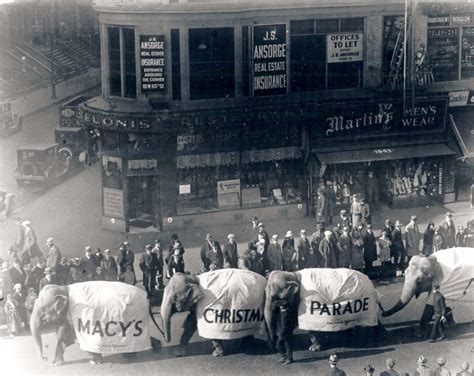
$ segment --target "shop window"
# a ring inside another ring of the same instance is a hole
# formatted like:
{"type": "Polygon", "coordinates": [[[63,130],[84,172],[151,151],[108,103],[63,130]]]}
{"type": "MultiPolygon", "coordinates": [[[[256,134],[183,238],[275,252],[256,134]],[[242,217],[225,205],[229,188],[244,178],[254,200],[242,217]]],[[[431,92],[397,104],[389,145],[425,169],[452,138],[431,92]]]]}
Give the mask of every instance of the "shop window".
{"type": "Polygon", "coordinates": [[[363,74],[364,18],[349,18],[344,19],[299,20],[290,22],[291,44],[290,62],[291,76],[291,92],[299,92],[361,87],[363,82],[363,74]],[[327,41],[334,35],[341,35],[341,38],[346,38],[344,42],[357,44],[360,56],[349,62],[342,58],[338,61],[335,57],[339,50],[330,49],[331,45],[327,41]]]}
{"type": "Polygon", "coordinates": [[[119,151],[120,147],[119,145],[119,141],[118,132],[105,131],[101,131],[100,141],[101,143],[101,149],[103,152],[114,151],[119,151]]]}
{"type": "Polygon", "coordinates": [[[136,98],[136,70],[135,47],[135,34],[134,29],[114,27],[107,27],[108,51],[109,88],[109,95],[130,98],[136,98]]]}
{"type": "Polygon", "coordinates": [[[250,96],[250,81],[251,79],[250,74],[250,70],[249,37],[249,26],[243,26],[242,29],[242,91],[244,96],[250,96]]]}
{"type": "Polygon", "coordinates": [[[190,99],[197,99],[224,98],[234,96],[235,77],[234,72],[234,28],[199,28],[199,29],[189,29],[189,60],[190,82],[190,99]]]}
{"type": "Polygon", "coordinates": [[[173,100],[181,100],[181,77],[180,54],[180,33],[179,29],[171,29],[171,49],[172,71],[172,96],[173,100]]]}

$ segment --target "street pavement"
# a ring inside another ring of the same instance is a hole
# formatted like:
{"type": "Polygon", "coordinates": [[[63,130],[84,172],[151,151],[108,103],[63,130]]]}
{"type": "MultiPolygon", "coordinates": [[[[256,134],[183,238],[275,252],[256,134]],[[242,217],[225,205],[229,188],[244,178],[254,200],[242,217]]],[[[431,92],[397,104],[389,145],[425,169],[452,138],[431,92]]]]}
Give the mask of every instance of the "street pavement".
{"type": "MultiPolygon", "coordinates": [[[[422,304],[419,300],[413,302],[401,312],[383,321],[390,330],[389,340],[368,345],[356,343],[349,333],[330,345],[331,349],[316,354],[303,350],[309,346],[308,337],[302,334],[298,336],[296,357],[297,363],[288,367],[276,364],[277,355],[266,352],[263,341],[256,350],[258,355],[244,355],[237,344],[234,353],[222,359],[214,359],[207,355],[211,352],[210,343],[195,335],[190,346],[191,356],[177,360],[173,355],[173,348],[177,343],[184,314],[177,314],[172,327],[174,337],[170,345],[155,352],[146,352],[131,359],[115,356],[108,357],[105,364],[94,367],[87,363],[88,356],[75,345],[66,351],[67,366],[58,369],[50,368],[47,364],[36,359],[31,337],[25,336],[0,341],[0,354],[6,355],[1,368],[11,370],[10,374],[132,374],[250,374],[254,373],[279,374],[287,373],[320,375],[327,366],[326,360],[331,351],[336,351],[342,359],[340,365],[350,375],[363,375],[363,369],[368,361],[380,372],[387,357],[398,359],[399,369],[412,374],[418,355],[422,354],[429,359],[433,367],[435,357],[444,356],[452,370],[457,370],[461,361],[466,360],[474,364],[472,349],[474,330],[472,322],[474,311],[472,305],[458,305],[454,311],[460,326],[452,331],[448,340],[441,343],[430,344],[412,338],[414,323],[421,314],[422,304]]],[[[0,139],[0,187],[17,194],[17,208],[16,215],[32,221],[41,248],[46,252],[45,241],[47,237],[53,236],[63,255],[69,257],[80,257],[85,246],[109,248],[116,254],[119,243],[128,240],[137,257],[145,245],[157,237],[162,238],[165,248],[170,234],[134,234],[129,236],[102,230],[101,221],[100,171],[98,164],[88,167],[59,185],[40,192],[29,187],[18,189],[11,175],[16,165],[16,147],[24,143],[53,141],[57,119],[57,109],[52,107],[25,119],[25,129],[7,139],[0,139]]],[[[211,232],[218,241],[224,242],[228,233],[236,233],[239,244],[239,253],[243,251],[252,234],[251,223],[228,226],[211,225],[198,229],[186,229],[178,233],[186,249],[185,258],[186,270],[196,274],[201,268],[199,250],[207,232],[211,232]]],[[[414,214],[418,216],[421,231],[425,229],[428,221],[441,222],[446,211],[454,212],[455,224],[465,224],[474,217],[468,202],[458,202],[434,207],[376,211],[373,216],[373,228],[381,228],[385,217],[402,220],[406,224],[410,215],[414,214]]],[[[314,227],[314,219],[309,217],[296,219],[262,218],[270,235],[277,232],[282,238],[288,229],[297,234],[304,227],[311,233],[314,227]]],[[[382,304],[387,308],[397,300],[401,289],[400,279],[377,284],[382,296],[382,304]]],[[[0,257],[6,258],[6,248],[12,244],[15,235],[13,221],[9,220],[0,223],[0,257]]],[[[54,350],[52,333],[45,337],[49,360],[54,350]]],[[[161,335],[155,331],[155,337],[163,342],[161,335]]],[[[140,271],[137,277],[141,279],[140,271]]]]}

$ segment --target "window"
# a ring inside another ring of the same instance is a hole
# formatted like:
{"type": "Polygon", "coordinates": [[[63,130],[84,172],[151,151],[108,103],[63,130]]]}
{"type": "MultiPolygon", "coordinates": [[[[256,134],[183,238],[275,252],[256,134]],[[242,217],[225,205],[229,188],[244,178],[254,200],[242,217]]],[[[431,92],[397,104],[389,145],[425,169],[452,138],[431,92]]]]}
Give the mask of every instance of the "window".
{"type": "Polygon", "coordinates": [[[109,84],[109,95],[131,98],[136,98],[136,71],[135,48],[135,33],[133,29],[114,27],[107,27],[108,50],[109,84]]]}
{"type": "Polygon", "coordinates": [[[199,29],[189,29],[189,60],[190,82],[190,95],[191,99],[203,99],[233,97],[234,95],[235,78],[234,73],[234,28],[199,28],[199,29]]]}
{"type": "Polygon", "coordinates": [[[250,96],[250,65],[249,42],[249,26],[243,26],[242,29],[242,92],[244,96],[250,96]]]}
{"type": "Polygon", "coordinates": [[[171,29],[171,49],[172,71],[172,96],[173,100],[181,100],[181,83],[180,50],[180,38],[179,29],[171,29]]]}
{"type": "Polygon", "coordinates": [[[360,87],[363,82],[363,68],[364,18],[349,18],[347,19],[331,19],[291,21],[290,25],[291,45],[290,61],[291,77],[291,92],[299,92],[360,87]],[[336,49],[332,48],[331,36],[340,35],[339,41],[343,41],[342,46],[354,56],[349,60],[341,55],[345,52],[342,48],[336,49]]]}

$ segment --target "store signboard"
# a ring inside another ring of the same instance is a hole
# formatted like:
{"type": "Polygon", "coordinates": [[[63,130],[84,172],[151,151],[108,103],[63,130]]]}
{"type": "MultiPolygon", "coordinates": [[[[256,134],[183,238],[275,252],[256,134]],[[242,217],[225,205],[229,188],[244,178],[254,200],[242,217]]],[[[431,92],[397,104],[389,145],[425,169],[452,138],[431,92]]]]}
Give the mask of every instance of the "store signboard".
{"type": "Polygon", "coordinates": [[[405,109],[401,100],[385,99],[362,102],[357,101],[341,103],[334,103],[320,108],[320,116],[311,127],[311,138],[318,143],[324,143],[332,140],[376,137],[407,134],[421,134],[429,132],[441,132],[445,129],[447,110],[447,98],[436,98],[432,99],[417,99],[414,106],[407,105],[405,109]]]}
{"type": "Polygon", "coordinates": [[[327,34],[327,62],[330,63],[350,62],[357,61],[363,61],[363,33],[336,33],[336,34],[327,34]]]}
{"type": "Polygon", "coordinates": [[[464,14],[462,15],[451,15],[451,26],[459,26],[470,25],[473,23],[473,19],[472,15],[468,14],[464,14]]]}
{"type": "Polygon", "coordinates": [[[155,93],[164,92],[166,88],[165,85],[165,77],[164,73],[165,67],[165,52],[164,35],[151,36],[149,35],[140,35],[140,57],[141,79],[141,89],[143,93],[155,93]]]}
{"type": "Polygon", "coordinates": [[[429,61],[436,81],[452,81],[458,79],[459,71],[459,28],[455,27],[448,28],[428,28],[427,48],[429,56],[429,61]]]}
{"type": "Polygon", "coordinates": [[[119,219],[124,219],[124,208],[123,191],[118,189],[107,188],[103,187],[103,210],[104,216],[119,219]]]}
{"type": "Polygon", "coordinates": [[[253,96],[260,96],[283,95],[287,93],[288,82],[287,65],[286,24],[277,24],[275,25],[258,25],[253,27],[253,96]]]}
{"type": "Polygon", "coordinates": [[[240,193],[241,188],[240,179],[233,179],[229,180],[219,181],[217,183],[217,191],[220,196],[220,194],[235,193],[240,193]]]}
{"type": "Polygon", "coordinates": [[[463,90],[461,91],[457,91],[449,92],[449,107],[459,107],[463,106],[474,105],[474,91],[463,90]]]}
{"type": "Polygon", "coordinates": [[[431,15],[429,16],[428,17],[428,25],[429,27],[434,26],[449,26],[450,22],[450,16],[448,15],[431,15]]]}

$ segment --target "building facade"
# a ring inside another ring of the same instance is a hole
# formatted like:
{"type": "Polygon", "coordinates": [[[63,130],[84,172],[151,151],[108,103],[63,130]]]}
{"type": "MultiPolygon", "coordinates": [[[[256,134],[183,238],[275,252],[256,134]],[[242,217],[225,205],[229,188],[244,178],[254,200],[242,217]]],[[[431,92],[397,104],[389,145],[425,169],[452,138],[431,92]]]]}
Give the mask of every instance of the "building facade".
{"type": "Polygon", "coordinates": [[[174,229],[220,223],[247,221],[254,215],[262,218],[303,216],[312,212],[314,193],[321,182],[333,182],[337,205],[344,207],[353,193],[365,194],[365,182],[368,171],[374,172],[378,182],[379,200],[387,205],[397,207],[455,200],[455,161],[463,153],[458,143],[464,132],[452,130],[468,126],[465,115],[454,125],[455,115],[450,114],[450,99],[474,88],[474,71],[469,62],[474,51],[474,7],[466,4],[418,2],[411,17],[415,22],[405,25],[404,1],[318,1],[298,0],[285,3],[277,0],[233,1],[190,0],[186,1],[96,1],[92,4],[99,17],[101,39],[102,95],[85,103],[80,114],[83,126],[100,131],[104,227],[119,231],[174,229]],[[402,53],[412,57],[410,80],[403,80],[402,53]],[[410,30],[411,55],[401,44],[410,30]]]}

